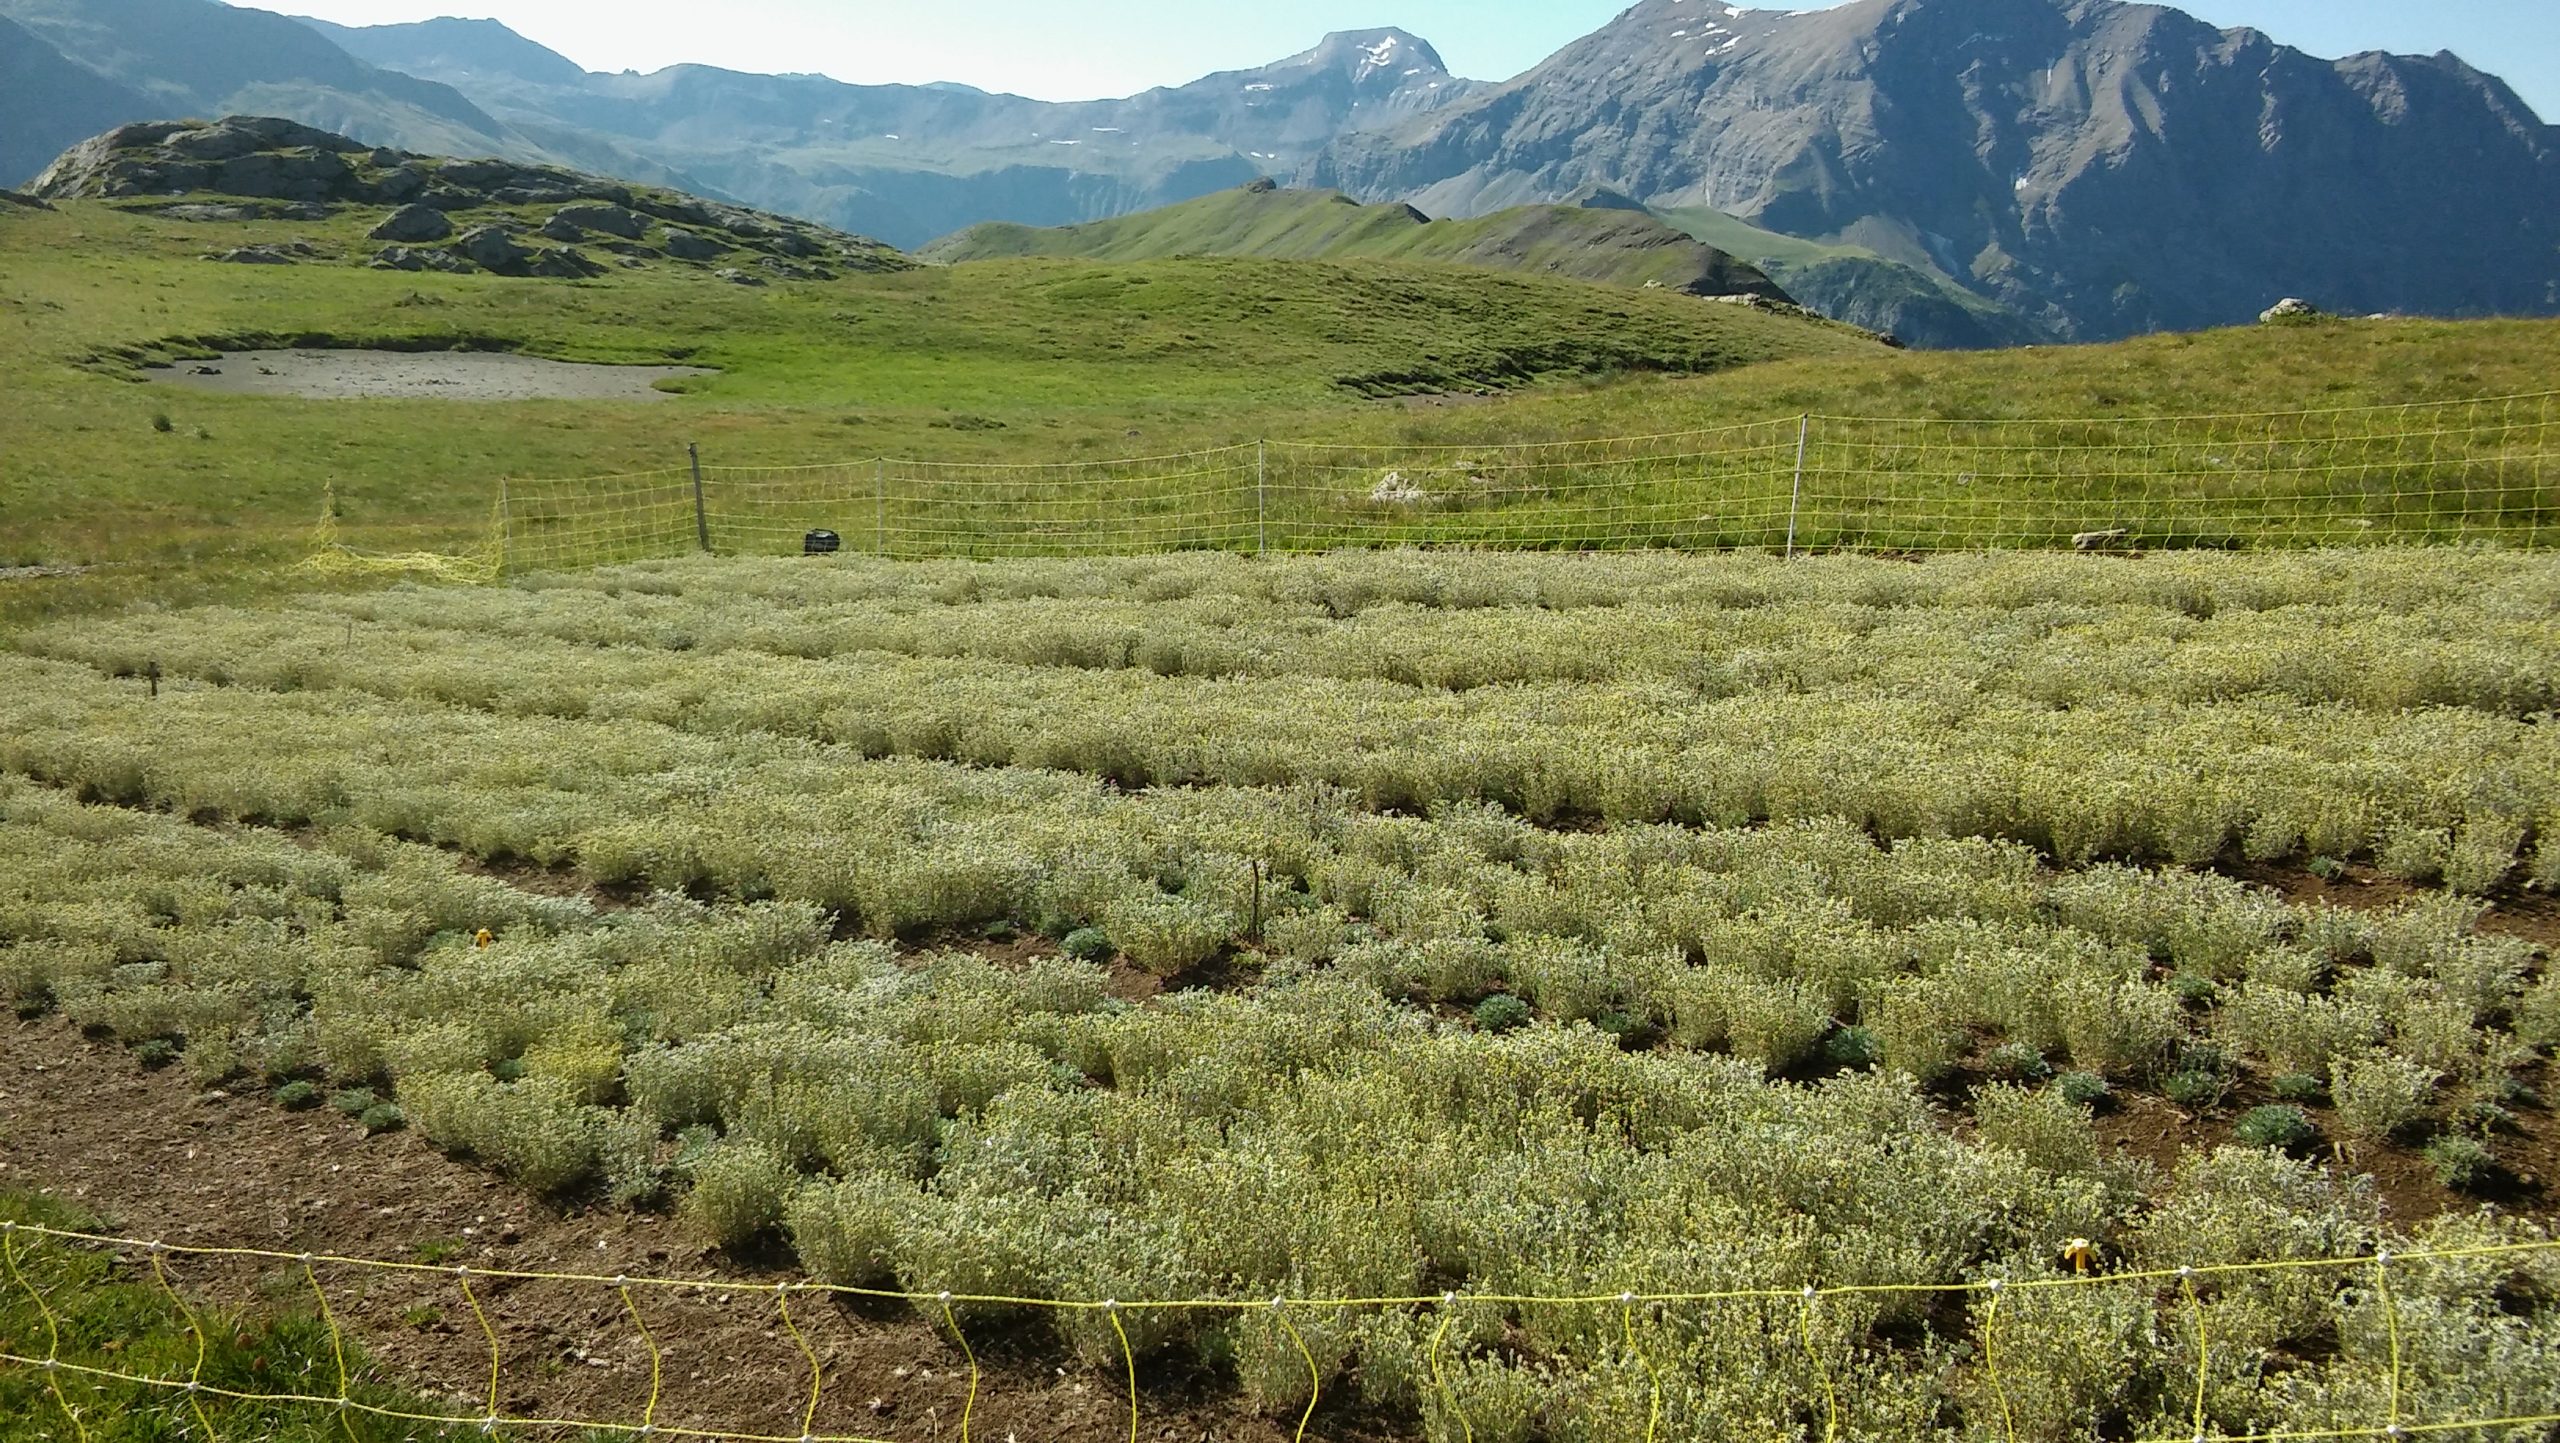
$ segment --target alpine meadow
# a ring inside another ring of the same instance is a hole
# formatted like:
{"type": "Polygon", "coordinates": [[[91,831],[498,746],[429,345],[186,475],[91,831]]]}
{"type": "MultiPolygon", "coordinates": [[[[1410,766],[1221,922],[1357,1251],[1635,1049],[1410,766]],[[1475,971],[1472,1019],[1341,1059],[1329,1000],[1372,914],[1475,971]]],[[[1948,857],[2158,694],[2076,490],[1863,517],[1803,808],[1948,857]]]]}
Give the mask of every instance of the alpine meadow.
{"type": "Polygon", "coordinates": [[[484,20],[353,28],[188,0],[0,0],[2,122],[0,398],[0,1442],[734,1443],[2183,1443],[2560,1441],[2560,345],[2558,132],[2453,57],[2329,60],[2114,0],[1868,0],[1800,14],[1650,0],[1513,82],[1464,81],[1405,31],[1356,32],[1269,67],[1080,104],[699,68],[603,76],[484,20]],[[2342,155],[2374,167],[2372,194],[2234,208],[2207,240],[2184,205],[2259,176],[2308,196],[2342,155]],[[2431,206],[2370,227],[2353,263],[2311,230],[2431,206]],[[2418,133],[2467,136],[2425,175],[2400,163],[2418,133]]]}

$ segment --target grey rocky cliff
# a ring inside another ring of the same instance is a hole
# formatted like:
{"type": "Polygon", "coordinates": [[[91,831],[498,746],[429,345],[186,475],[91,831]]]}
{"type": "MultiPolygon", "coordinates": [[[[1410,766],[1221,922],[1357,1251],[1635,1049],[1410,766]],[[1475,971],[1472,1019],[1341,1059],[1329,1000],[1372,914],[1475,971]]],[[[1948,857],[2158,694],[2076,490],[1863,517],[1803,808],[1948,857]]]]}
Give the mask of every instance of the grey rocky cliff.
{"type": "Polygon", "coordinates": [[[1304,175],[1367,198],[1409,198],[1433,213],[1473,214],[1607,185],[1656,206],[1711,206],[1788,235],[1854,243],[1941,274],[2071,336],[2097,337],[2248,321],[2274,295],[2317,294],[2348,311],[2399,309],[2444,314],[2560,311],[2560,138],[2503,84],[2448,55],[2317,60],[2250,29],[2222,31],[2173,9],[2103,0],[1868,0],[1809,13],[1741,10],[1702,0],[1646,0],[1516,81],[1421,118],[1337,140],[1304,175]]]}

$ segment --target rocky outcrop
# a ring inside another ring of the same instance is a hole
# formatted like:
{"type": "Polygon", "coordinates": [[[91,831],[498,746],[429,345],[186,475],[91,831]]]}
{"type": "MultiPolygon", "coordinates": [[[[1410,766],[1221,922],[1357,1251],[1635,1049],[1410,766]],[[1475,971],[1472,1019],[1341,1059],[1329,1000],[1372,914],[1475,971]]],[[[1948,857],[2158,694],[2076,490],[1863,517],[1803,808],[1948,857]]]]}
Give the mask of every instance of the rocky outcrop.
{"type": "Polygon", "coordinates": [[[621,204],[572,204],[554,214],[553,220],[581,231],[590,231],[635,241],[645,234],[649,221],[621,204]]]}
{"type": "Polygon", "coordinates": [[[395,211],[369,232],[369,239],[410,244],[441,241],[453,236],[455,227],[443,211],[425,205],[409,204],[395,211]]]}
{"type": "Polygon", "coordinates": [[[327,193],[353,174],[339,155],[365,149],[347,138],[274,118],[236,117],[216,122],[151,122],[122,126],[73,146],[34,180],[29,192],[42,198],[59,199],[213,192],[256,199],[316,200],[350,198],[327,193]]]}
{"type": "Polygon", "coordinates": [[[2260,314],[2259,321],[2261,325],[2274,325],[2311,323],[2330,319],[2329,314],[2307,300],[2289,297],[2281,300],[2260,314]]]}
{"type": "Polygon", "coordinates": [[[54,208],[46,202],[14,191],[0,189],[0,212],[10,208],[50,211],[54,208]]]}
{"type": "MultiPolygon", "coordinates": [[[[160,122],[125,126],[74,146],[38,179],[39,197],[124,201],[124,208],[197,222],[317,217],[351,206],[388,207],[368,235],[384,249],[354,259],[388,270],[482,271],[514,277],[585,278],[605,273],[606,265],[574,248],[598,235],[627,261],[723,262],[746,281],[831,279],[842,272],[910,269],[913,260],[876,242],[790,219],[553,167],[490,159],[446,159],[369,146],[289,121],[235,116],[218,122],[160,122]],[[534,220],[526,211],[557,206],[546,219],[534,220]],[[535,233],[558,247],[526,244],[535,233]],[[215,199],[169,201],[172,194],[215,199]]],[[[253,247],[226,258],[257,263],[253,247]]]]}

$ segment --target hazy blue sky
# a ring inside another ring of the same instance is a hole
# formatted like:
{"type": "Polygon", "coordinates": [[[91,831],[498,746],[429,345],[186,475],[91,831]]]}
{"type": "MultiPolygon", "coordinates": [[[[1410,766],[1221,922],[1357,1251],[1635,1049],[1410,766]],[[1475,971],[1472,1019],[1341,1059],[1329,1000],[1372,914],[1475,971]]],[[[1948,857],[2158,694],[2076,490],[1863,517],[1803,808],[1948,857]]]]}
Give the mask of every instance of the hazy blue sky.
{"type": "MultiPolygon", "coordinates": [[[[1479,78],[1506,79],[1621,12],[1627,0],[1301,0],[1285,5],[1245,6],[1196,0],[1116,0],[1079,6],[1048,0],[727,0],[715,5],[646,0],[268,0],[269,4],[352,25],[414,20],[464,9],[493,16],[592,69],[652,69],[686,60],[757,71],[813,71],[860,83],[949,80],[1052,99],[1115,96],[1270,61],[1305,48],[1327,30],[1399,25],[1435,43],[1455,72],[1479,78]]],[[[2324,57],[2377,48],[2421,52],[2449,49],[2511,81],[2547,120],[2560,117],[2560,0],[2193,0],[2181,7],[2222,25],[2253,24],[2324,57]]]]}

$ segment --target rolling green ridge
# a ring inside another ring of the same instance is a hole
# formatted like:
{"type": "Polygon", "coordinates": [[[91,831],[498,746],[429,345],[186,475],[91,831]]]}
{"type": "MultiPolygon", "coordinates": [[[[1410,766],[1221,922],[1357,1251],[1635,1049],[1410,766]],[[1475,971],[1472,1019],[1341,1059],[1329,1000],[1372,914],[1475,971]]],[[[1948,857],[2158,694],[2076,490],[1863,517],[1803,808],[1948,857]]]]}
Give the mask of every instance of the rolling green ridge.
{"type": "Polygon", "coordinates": [[[1031,256],[1122,261],[1189,255],[1255,256],[1297,259],[1383,259],[1451,263],[1641,287],[1660,287],[1700,296],[1761,295],[1777,301],[1788,297],[1758,269],[1724,249],[1692,239],[1638,207],[1600,204],[1524,207],[1474,219],[1436,221],[1402,204],[1363,205],[1338,192],[1286,189],[1262,182],[1150,212],[1082,225],[1047,229],[1000,223],[979,225],[945,238],[919,252],[927,260],[956,263],[1031,256]]]}
{"type": "Polygon", "coordinates": [[[1716,209],[1702,207],[1661,207],[1652,214],[1704,244],[1744,258],[1786,287],[1799,301],[1826,316],[1891,334],[1913,344],[1938,348],[1983,349],[2048,340],[2053,337],[2019,313],[1938,276],[1858,246],[1808,240],[1767,230],[1716,209]]]}

